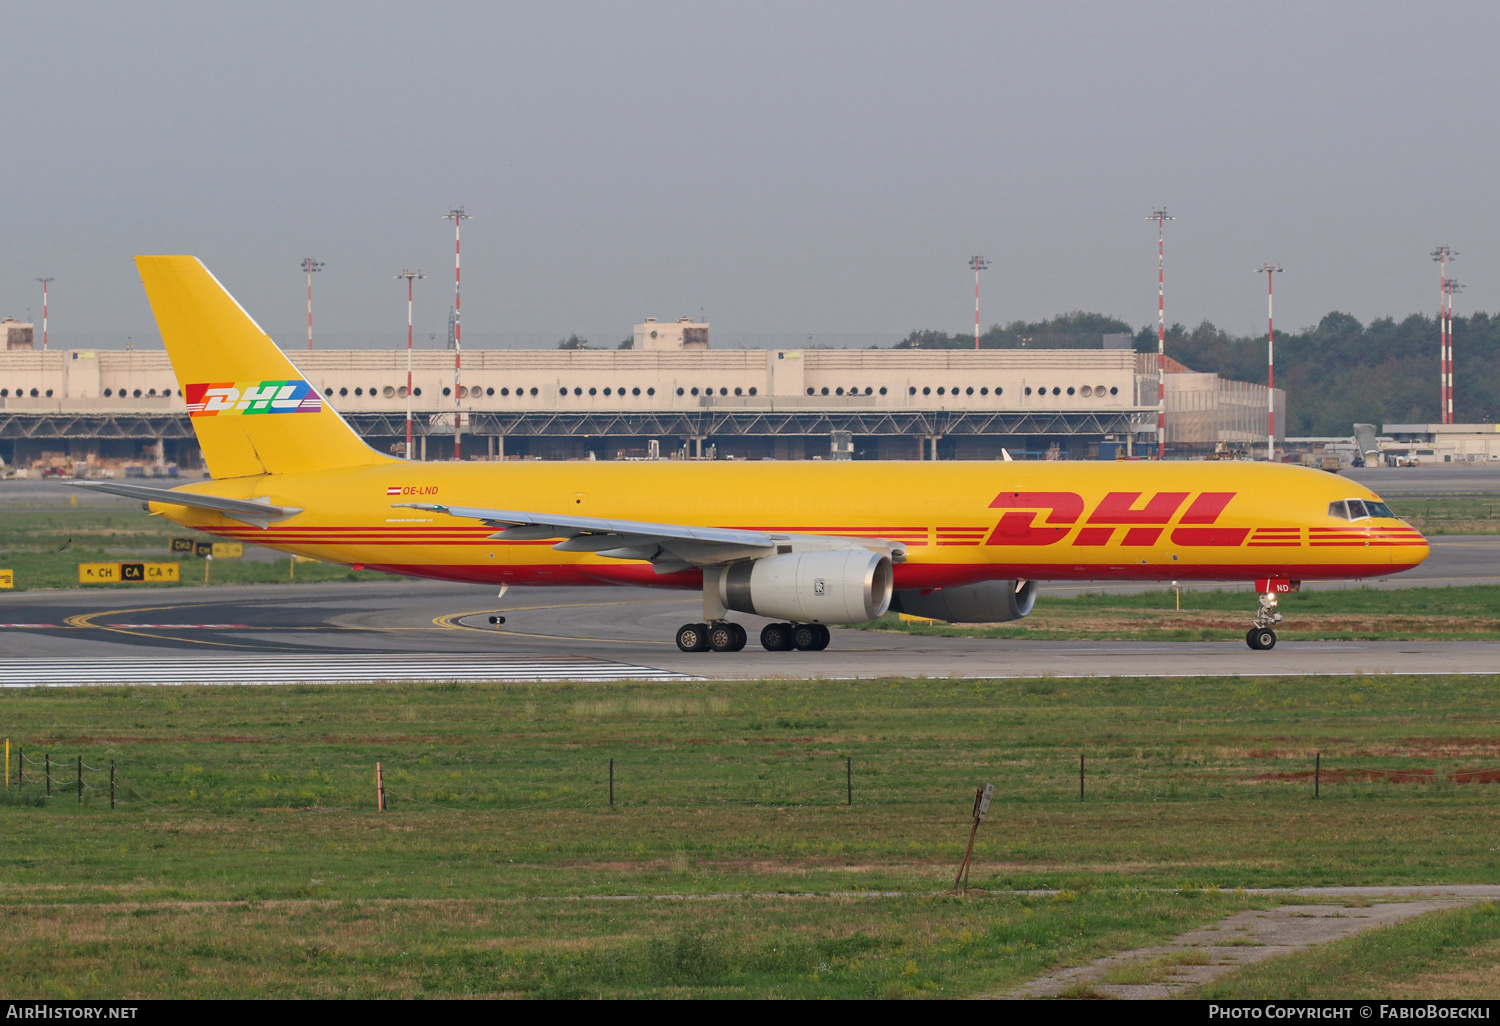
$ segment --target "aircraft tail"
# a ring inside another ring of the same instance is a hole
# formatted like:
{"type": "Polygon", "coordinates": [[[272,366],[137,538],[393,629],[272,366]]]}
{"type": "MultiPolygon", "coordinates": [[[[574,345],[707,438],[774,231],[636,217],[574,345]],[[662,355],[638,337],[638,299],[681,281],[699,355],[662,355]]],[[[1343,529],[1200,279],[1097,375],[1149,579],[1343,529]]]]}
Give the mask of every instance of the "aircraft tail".
{"type": "Polygon", "coordinates": [[[196,257],[184,256],[136,256],[136,262],[177,379],[189,408],[191,421],[212,478],[232,478],[398,461],[368,447],[196,257]]]}

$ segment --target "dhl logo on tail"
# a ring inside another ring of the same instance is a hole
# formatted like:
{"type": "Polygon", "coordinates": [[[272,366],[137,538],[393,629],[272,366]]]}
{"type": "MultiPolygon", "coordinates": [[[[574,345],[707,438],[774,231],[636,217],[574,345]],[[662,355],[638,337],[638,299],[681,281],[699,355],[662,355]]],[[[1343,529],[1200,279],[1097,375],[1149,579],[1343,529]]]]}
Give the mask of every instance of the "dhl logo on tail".
{"type": "Polygon", "coordinates": [[[184,386],[185,399],[192,418],[224,415],[247,414],[315,413],[323,409],[322,399],[315,387],[304,380],[272,380],[246,383],[226,382],[188,384],[184,386]]]}

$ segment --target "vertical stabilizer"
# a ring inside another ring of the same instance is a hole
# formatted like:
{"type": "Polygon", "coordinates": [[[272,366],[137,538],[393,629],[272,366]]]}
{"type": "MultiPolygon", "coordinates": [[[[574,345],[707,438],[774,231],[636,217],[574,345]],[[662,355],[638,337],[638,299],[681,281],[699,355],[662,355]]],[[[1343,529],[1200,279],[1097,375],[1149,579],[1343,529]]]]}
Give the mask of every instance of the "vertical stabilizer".
{"type": "Polygon", "coordinates": [[[210,473],[215,479],[304,471],[396,461],[365,444],[195,256],[136,256],[136,262],[210,473]]]}

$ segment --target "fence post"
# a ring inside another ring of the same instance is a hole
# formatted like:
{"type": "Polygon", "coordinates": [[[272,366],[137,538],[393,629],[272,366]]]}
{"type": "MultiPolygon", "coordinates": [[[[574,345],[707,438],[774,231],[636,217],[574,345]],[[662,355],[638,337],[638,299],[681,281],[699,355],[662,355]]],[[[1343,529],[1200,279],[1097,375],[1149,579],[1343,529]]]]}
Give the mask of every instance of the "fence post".
{"type": "Polygon", "coordinates": [[[110,808],[115,809],[115,767],[114,760],[110,760],[110,775],[109,779],[110,793],[110,808]]]}
{"type": "Polygon", "coordinates": [[[1321,752],[1315,754],[1315,799],[1320,798],[1320,782],[1321,752]]]}
{"type": "Polygon", "coordinates": [[[76,757],[77,803],[81,805],[83,792],[82,769],[82,764],[81,755],[76,757]]]}
{"type": "Polygon", "coordinates": [[[1085,801],[1085,755],[1080,752],[1079,763],[1079,800],[1081,803],[1085,801]]]}
{"type": "Polygon", "coordinates": [[[377,805],[378,811],[383,813],[386,807],[385,792],[383,784],[383,779],[381,763],[377,761],[376,768],[377,800],[377,805]]]}
{"type": "Polygon", "coordinates": [[[847,797],[846,804],[852,807],[852,757],[846,757],[846,793],[847,797]]]}
{"type": "Polygon", "coordinates": [[[50,786],[50,752],[44,754],[44,763],[45,793],[49,798],[51,793],[50,786]]]}
{"type": "Polygon", "coordinates": [[[614,758],[609,758],[609,806],[614,807],[614,758]]]}
{"type": "Polygon", "coordinates": [[[10,788],[10,740],[7,736],[5,740],[5,786],[8,791],[10,788]]]}
{"type": "Polygon", "coordinates": [[[24,745],[18,745],[18,751],[17,770],[18,787],[24,786],[25,778],[24,765],[25,767],[24,745]]]}

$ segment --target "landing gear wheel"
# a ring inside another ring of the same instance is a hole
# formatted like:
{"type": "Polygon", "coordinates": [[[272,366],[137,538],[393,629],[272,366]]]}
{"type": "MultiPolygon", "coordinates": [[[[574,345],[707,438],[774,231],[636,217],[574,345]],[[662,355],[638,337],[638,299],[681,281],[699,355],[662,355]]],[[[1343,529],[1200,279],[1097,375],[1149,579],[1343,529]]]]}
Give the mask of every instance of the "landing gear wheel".
{"type": "Polygon", "coordinates": [[[1277,639],[1275,631],[1269,628],[1253,628],[1246,634],[1246,640],[1249,647],[1254,650],[1269,650],[1275,647],[1277,639]]]}
{"type": "Polygon", "coordinates": [[[707,638],[709,647],[716,652],[738,652],[746,645],[747,636],[743,627],[736,623],[725,621],[713,625],[709,628],[707,638]]]}
{"type": "Polygon", "coordinates": [[[795,646],[799,651],[815,651],[827,645],[827,640],[821,646],[819,643],[826,629],[817,624],[796,624],[793,629],[792,635],[795,646]]]}
{"type": "Polygon", "coordinates": [[[791,651],[795,646],[793,635],[793,625],[786,623],[771,623],[763,627],[760,638],[762,646],[768,651],[791,651]]]}
{"type": "Polygon", "coordinates": [[[676,645],[684,652],[692,652],[707,651],[710,647],[708,626],[703,623],[690,623],[680,626],[676,633],[676,645]]]}
{"type": "Polygon", "coordinates": [[[809,650],[816,651],[821,651],[827,648],[831,640],[831,632],[825,625],[819,624],[812,625],[817,635],[813,644],[809,650]]]}

